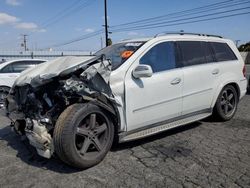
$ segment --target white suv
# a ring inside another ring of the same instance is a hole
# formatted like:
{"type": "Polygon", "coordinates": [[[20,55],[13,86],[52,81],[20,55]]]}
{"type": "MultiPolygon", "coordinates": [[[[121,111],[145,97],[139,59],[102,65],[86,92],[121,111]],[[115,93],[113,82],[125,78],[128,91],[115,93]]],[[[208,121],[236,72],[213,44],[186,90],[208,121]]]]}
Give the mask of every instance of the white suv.
{"type": "Polygon", "coordinates": [[[129,141],[151,135],[205,118],[212,115],[223,121],[231,119],[235,114],[239,100],[245,95],[247,83],[244,63],[241,56],[232,41],[217,36],[197,34],[175,33],[146,39],[126,40],[103,49],[93,56],[81,57],[66,57],[42,64],[23,74],[17,79],[6,101],[7,114],[13,121],[14,130],[22,135],[26,135],[32,145],[35,146],[39,155],[49,158],[55,153],[65,162],[73,166],[81,168],[87,168],[100,162],[109,150],[115,137],[120,142],[129,141]]]}
{"type": "Polygon", "coordinates": [[[10,61],[0,64],[0,107],[3,103],[3,101],[5,97],[6,97],[16,78],[20,75],[21,72],[28,68],[34,67],[36,65],[45,62],[45,60],[35,59],[21,59],[17,60],[14,60],[10,61]]]}

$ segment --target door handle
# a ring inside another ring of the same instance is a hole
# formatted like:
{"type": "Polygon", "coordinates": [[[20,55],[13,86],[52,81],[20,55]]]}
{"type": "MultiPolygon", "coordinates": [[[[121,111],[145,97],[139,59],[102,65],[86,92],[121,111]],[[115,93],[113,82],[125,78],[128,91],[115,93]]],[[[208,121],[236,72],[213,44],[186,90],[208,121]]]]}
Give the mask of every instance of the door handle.
{"type": "Polygon", "coordinates": [[[181,78],[175,78],[171,83],[171,85],[176,85],[180,83],[181,82],[181,78]]]}
{"type": "Polygon", "coordinates": [[[213,75],[215,75],[219,74],[220,70],[219,72],[219,69],[214,69],[212,72],[213,75]]]}

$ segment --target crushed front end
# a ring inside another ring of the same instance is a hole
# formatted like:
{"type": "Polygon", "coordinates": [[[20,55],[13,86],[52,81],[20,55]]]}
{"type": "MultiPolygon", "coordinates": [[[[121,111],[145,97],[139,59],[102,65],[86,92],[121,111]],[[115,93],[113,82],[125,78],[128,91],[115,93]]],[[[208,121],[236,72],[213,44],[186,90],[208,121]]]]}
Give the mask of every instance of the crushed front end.
{"type": "Polygon", "coordinates": [[[39,155],[49,158],[54,154],[53,139],[53,130],[58,118],[63,111],[69,106],[76,103],[84,103],[91,102],[96,104],[116,115],[115,102],[109,84],[109,78],[111,71],[111,65],[109,61],[100,56],[101,57],[90,57],[87,59],[76,59],[72,57],[57,60],[46,64],[24,73],[16,82],[10,92],[5,102],[7,116],[12,120],[11,127],[19,134],[27,137],[31,145],[35,147],[39,155]],[[66,62],[63,69],[60,64],[66,62]],[[73,62],[73,67],[69,62],[73,62]]]}

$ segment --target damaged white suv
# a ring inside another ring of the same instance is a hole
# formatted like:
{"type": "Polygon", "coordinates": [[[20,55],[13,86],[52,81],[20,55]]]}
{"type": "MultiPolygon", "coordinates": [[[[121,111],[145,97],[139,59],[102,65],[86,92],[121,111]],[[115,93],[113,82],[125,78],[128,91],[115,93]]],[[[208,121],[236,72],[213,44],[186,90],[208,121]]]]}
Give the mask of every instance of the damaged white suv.
{"type": "Polygon", "coordinates": [[[12,125],[17,133],[27,136],[31,145],[35,147],[39,155],[49,158],[54,154],[58,155],[60,159],[70,165],[80,168],[88,168],[100,162],[111,148],[114,138],[118,138],[118,142],[123,142],[133,140],[154,134],[208,117],[212,114],[223,121],[230,120],[235,114],[239,100],[245,95],[247,83],[244,64],[240,54],[232,41],[211,35],[179,33],[172,33],[152,38],[123,41],[103,49],[93,56],[81,57],[64,57],[39,65],[31,70],[26,71],[17,79],[6,100],[7,115],[12,121],[12,125]]]}

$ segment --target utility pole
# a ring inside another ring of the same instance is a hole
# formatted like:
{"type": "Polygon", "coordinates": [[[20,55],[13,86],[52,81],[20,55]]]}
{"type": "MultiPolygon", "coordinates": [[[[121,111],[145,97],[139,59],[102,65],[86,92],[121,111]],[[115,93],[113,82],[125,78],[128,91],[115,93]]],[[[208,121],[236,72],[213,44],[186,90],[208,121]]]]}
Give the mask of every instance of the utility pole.
{"type": "Polygon", "coordinates": [[[104,0],[104,4],[105,14],[105,26],[104,24],[105,28],[105,36],[106,48],[108,45],[108,22],[107,18],[108,20],[107,15],[107,0],[104,0]]]}
{"type": "Polygon", "coordinates": [[[103,38],[102,37],[100,38],[101,42],[101,50],[103,47],[103,38]]]}
{"type": "Polygon", "coordinates": [[[23,39],[23,43],[20,45],[25,48],[24,49],[26,52],[27,50],[27,36],[29,35],[23,34],[22,33],[23,39]]]}
{"type": "Polygon", "coordinates": [[[238,43],[239,45],[240,40],[235,40],[236,47],[238,48],[238,43]]]}

